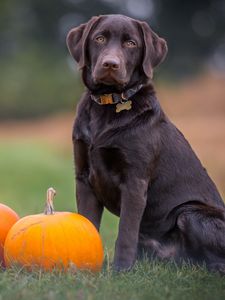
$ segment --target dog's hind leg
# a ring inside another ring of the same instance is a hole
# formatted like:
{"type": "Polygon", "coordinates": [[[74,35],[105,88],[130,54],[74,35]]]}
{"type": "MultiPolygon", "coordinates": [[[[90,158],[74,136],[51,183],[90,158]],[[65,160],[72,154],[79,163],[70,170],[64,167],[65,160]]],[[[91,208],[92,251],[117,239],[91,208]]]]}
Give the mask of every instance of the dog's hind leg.
{"type": "Polygon", "coordinates": [[[193,205],[185,205],[183,211],[179,215],[177,219],[177,225],[182,234],[183,246],[185,254],[189,257],[191,261],[201,263],[205,263],[208,269],[212,271],[216,271],[224,275],[225,275],[225,212],[223,208],[217,208],[209,206],[203,205],[193,205]]]}
{"type": "Polygon", "coordinates": [[[168,260],[172,259],[172,260],[176,258],[178,252],[178,248],[176,243],[172,242],[164,243],[160,242],[155,239],[147,238],[149,237],[145,237],[141,236],[143,237],[139,237],[138,250],[138,259],[142,259],[146,257],[151,259],[152,258],[157,258],[160,260],[168,260]]]}

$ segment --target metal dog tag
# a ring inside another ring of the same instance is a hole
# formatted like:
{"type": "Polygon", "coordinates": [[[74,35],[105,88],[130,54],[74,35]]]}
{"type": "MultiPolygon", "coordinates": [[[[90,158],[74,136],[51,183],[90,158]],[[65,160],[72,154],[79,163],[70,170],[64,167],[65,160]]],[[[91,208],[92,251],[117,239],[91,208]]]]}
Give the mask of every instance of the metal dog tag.
{"type": "Polygon", "coordinates": [[[133,101],[129,100],[123,103],[118,103],[116,106],[116,113],[118,113],[122,111],[123,110],[130,110],[132,107],[132,102],[133,101]]]}

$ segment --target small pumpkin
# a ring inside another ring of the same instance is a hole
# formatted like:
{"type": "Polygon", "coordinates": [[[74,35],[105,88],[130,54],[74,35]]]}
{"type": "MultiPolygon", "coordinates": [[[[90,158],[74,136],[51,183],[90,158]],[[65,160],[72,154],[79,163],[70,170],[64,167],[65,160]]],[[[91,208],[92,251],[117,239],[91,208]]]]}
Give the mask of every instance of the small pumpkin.
{"type": "Polygon", "coordinates": [[[4,266],[4,245],[6,237],[10,229],[13,225],[15,223],[16,223],[19,218],[19,217],[16,213],[16,212],[6,205],[0,203],[0,265],[4,266]]]}
{"type": "Polygon", "coordinates": [[[30,269],[37,267],[47,270],[51,270],[56,268],[62,270],[66,270],[71,266],[78,269],[88,269],[92,271],[100,271],[103,261],[103,248],[100,236],[94,225],[86,218],[80,214],[68,212],[54,212],[53,203],[53,199],[56,193],[53,188],[49,188],[47,192],[47,200],[44,214],[30,215],[20,219],[10,230],[5,242],[5,258],[6,266],[11,266],[15,264],[30,269]]]}

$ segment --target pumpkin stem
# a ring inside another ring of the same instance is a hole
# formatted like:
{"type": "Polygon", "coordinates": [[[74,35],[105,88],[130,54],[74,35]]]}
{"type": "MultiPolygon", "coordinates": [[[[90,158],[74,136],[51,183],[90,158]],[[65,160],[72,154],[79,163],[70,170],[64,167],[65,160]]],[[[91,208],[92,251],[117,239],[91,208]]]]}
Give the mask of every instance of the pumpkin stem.
{"type": "Polygon", "coordinates": [[[53,201],[55,194],[56,196],[56,192],[52,187],[47,190],[47,198],[45,207],[44,212],[45,215],[53,215],[55,213],[54,210],[53,201]]]}

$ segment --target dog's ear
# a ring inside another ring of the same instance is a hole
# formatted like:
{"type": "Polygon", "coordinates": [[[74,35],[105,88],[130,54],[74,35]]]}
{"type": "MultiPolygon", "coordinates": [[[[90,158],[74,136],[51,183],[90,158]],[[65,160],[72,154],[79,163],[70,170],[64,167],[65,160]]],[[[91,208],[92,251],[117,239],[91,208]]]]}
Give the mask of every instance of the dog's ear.
{"type": "Polygon", "coordinates": [[[79,67],[82,68],[87,64],[87,56],[86,51],[87,39],[90,33],[93,28],[97,23],[100,17],[96,16],[91,18],[89,22],[86,23],[74,28],[70,30],[67,36],[66,42],[70,53],[73,57],[78,63],[79,67]]]}
{"type": "Polygon", "coordinates": [[[166,55],[168,50],[166,41],[162,38],[159,37],[156,33],[152,31],[148,24],[145,22],[138,22],[141,28],[143,36],[144,44],[144,54],[142,66],[143,66],[143,70],[146,76],[150,78],[154,77],[153,76],[153,69],[163,61],[166,55]]]}

